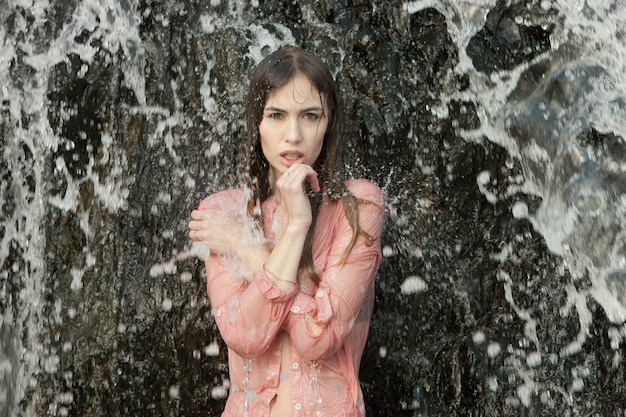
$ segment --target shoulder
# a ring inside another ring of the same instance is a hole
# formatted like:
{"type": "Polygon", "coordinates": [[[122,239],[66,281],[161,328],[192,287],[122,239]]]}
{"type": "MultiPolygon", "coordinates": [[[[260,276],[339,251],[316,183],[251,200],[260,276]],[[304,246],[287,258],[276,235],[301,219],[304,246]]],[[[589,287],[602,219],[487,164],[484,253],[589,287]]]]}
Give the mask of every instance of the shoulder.
{"type": "Polygon", "coordinates": [[[199,205],[199,209],[222,210],[231,210],[234,208],[246,206],[247,198],[246,194],[243,189],[227,189],[210,195],[204,199],[202,201],[199,205]]]}
{"type": "Polygon", "coordinates": [[[382,190],[376,185],[370,181],[365,179],[353,179],[345,182],[347,188],[357,199],[371,202],[382,207],[384,206],[384,194],[382,190]]]}

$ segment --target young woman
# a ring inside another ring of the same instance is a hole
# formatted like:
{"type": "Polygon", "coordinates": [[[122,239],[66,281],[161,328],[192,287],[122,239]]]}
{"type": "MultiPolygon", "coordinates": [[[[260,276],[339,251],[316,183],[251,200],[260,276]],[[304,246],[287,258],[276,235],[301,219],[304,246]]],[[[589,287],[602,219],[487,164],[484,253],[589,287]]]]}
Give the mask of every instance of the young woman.
{"type": "Polygon", "coordinates": [[[223,191],[208,197],[191,214],[190,237],[211,251],[206,260],[207,288],[216,323],[228,348],[230,389],[223,417],[365,416],[364,403],[358,379],[359,366],[367,336],[374,300],[374,278],[381,260],[380,237],[383,220],[383,194],[377,186],[365,180],[344,181],[340,176],[339,144],[341,133],[340,111],[335,83],[326,65],[317,56],[295,47],[284,47],[264,58],[252,74],[246,109],[250,148],[248,188],[223,191]]]}

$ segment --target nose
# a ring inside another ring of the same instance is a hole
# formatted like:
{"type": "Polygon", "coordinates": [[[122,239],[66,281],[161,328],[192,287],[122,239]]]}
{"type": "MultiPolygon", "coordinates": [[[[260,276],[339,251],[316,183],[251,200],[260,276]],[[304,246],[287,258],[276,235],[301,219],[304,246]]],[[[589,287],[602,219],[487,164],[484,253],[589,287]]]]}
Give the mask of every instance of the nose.
{"type": "Polygon", "coordinates": [[[300,122],[297,118],[293,118],[288,121],[286,130],[285,135],[285,140],[291,143],[296,143],[302,140],[302,132],[300,122]]]}

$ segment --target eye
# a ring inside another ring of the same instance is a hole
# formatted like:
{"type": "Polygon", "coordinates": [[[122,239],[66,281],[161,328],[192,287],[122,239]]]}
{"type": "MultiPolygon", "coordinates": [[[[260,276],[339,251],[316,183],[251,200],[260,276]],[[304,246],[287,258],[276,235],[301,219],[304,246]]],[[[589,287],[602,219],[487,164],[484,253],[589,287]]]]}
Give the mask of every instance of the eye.
{"type": "Polygon", "coordinates": [[[267,115],[266,117],[272,120],[282,120],[283,116],[282,113],[276,112],[275,112],[267,115]]]}
{"type": "Polygon", "coordinates": [[[317,120],[321,117],[316,113],[308,112],[304,114],[304,118],[308,120],[317,120]]]}

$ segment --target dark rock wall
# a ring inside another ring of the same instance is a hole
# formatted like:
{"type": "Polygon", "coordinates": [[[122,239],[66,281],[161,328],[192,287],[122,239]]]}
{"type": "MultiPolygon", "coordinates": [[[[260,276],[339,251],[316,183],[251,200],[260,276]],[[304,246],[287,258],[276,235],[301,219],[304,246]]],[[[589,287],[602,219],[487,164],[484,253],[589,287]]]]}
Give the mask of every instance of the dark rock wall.
{"type": "MultiPolygon", "coordinates": [[[[522,191],[507,193],[513,180],[528,172],[518,157],[489,135],[468,141],[458,133],[481,128],[480,102],[469,100],[469,75],[455,70],[464,55],[488,85],[490,75],[532,63],[516,94],[529,96],[548,71],[536,58],[551,51],[551,33],[562,20],[557,9],[538,1],[498,2],[484,11],[485,19],[466,45],[460,45],[449,19],[472,18],[451,12],[455,3],[412,11],[412,3],[377,1],[279,1],[242,6],[233,2],[143,0],[136,2],[55,2],[28,8],[16,2],[1,12],[7,64],[0,69],[0,81],[5,90],[1,106],[2,250],[0,254],[0,380],[1,416],[216,416],[222,408],[227,366],[224,347],[210,313],[201,263],[189,256],[186,226],[189,211],[208,193],[239,184],[244,167],[243,99],[249,70],[257,58],[279,44],[293,42],[323,56],[335,72],[344,99],[346,172],[375,180],[386,190],[388,201],[384,261],[378,276],[376,306],[361,375],[369,416],[515,416],[574,415],[621,416],[626,405],[624,357],[623,323],[611,321],[591,297],[586,298],[588,316],[570,310],[572,288],[581,292],[593,285],[590,277],[572,275],[528,220],[511,214],[516,204],[523,204],[531,215],[541,204],[541,197],[522,191]],[[409,277],[420,285],[415,291],[403,286],[409,277]],[[577,349],[565,348],[585,334],[577,349]],[[485,171],[490,175],[488,183],[477,181],[485,171]],[[491,202],[482,185],[499,198],[491,202]]],[[[601,141],[607,138],[590,129],[585,133],[601,141]]]]}

